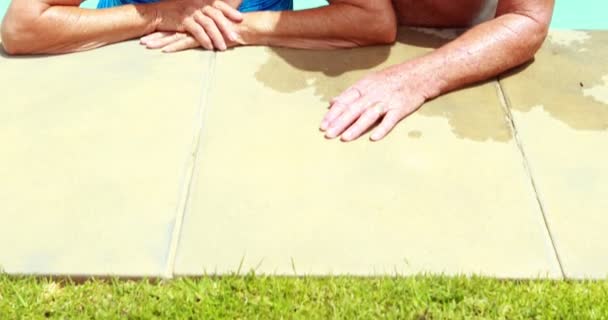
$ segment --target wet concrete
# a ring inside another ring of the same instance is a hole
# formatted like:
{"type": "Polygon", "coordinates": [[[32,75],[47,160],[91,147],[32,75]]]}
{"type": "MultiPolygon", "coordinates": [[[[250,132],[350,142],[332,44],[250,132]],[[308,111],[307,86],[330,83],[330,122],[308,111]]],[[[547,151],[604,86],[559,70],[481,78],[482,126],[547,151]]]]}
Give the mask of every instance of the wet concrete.
{"type": "Polygon", "coordinates": [[[536,62],[517,69],[500,78],[502,83],[512,81],[511,76],[519,83],[525,83],[525,85],[507,85],[505,91],[507,98],[518,97],[510,106],[513,110],[527,113],[539,105],[547,114],[574,129],[591,131],[608,130],[608,62],[608,57],[605,53],[608,49],[608,32],[554,31],[536,57],[536,62]]]}
{"type": "MultiPolygon", "coordinates": [[[[262,65],[255,75],[256,79],[266,86],[283,93],[291,93],[313,87],[316,96],[323,102],[328,102],[369,73],[421,56],[446,43],[450,37],[457,35],[462,31],[454,30],[429,32],[425,29],[412,29],[402,28],[396,46],[382,46],[332,51],[312,51],[288,49],[265,49],[272,53],[268,61],[262,65]]],[[[480,100],[478,94],[467,99],[468,91],[475,88],[468,88],[426,103],[417,113],[422,116],[447,118],[453,132],[457,137],[481,142],[485,141],[506,142],[512,140],[512,134],[505,120],[506,115],[500,106],[497,93],[485,95],[480,100]]],[[[491,81],[477,86],[492,85],[491,81]]]]}
{"type": "Polygon", "coordinates": [[[332,51],[311,51],[281,48],[265,49],[272,53],[269,60],[261,66],[255,77],[267,86],[277,91],[285,93],[291,93],[313,86],[316,94],[323,102],[328,102],[334,97],[338,95],[351,84],[366,75],[372,70],[376,70],[381,66],[385,65],[391,54],[391,47],[384,46],[355,49],[351,49],[332,51]]]}

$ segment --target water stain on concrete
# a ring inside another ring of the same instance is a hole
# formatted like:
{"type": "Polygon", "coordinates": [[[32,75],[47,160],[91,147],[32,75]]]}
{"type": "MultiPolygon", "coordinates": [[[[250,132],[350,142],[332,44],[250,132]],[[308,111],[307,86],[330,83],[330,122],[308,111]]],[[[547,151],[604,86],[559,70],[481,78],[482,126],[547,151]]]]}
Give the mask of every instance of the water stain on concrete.
{"type": "MultiPolygon", "coordinates": [[[[588,51],[581,52],[577,46],[563,46],[564,42],[548,41],[537,55],[535,63],[529,65],[525,70],[519,68],[501,78],[501,83],[508,98],[512,109],[521,112],[529,112],[536,106],[541,106],[552,117],[566,124],[573,129],[591,131],[608,130],[608,78],[606,66],[608,62],[608,32],[595,31],[586,33],[588,51]]],[[[553,31],[551,35],[565,38],[571,38],[571,31],[553,31]]]]}
{"type": "Polygon", "coordinates": [[[573,45],[581,45],[586,43],[591,37],[588,32],[583,31],[571,30],[561,30],[557,31],[552,31],[548,38],[551,44],[567,47],[573,45]]]}
{"type": "Polygon", "coordinates": [[[330,51],[303,50],[280,48],[266,49],[271,53],[270,58],[255,74],[256,79],[274,90],[285,93],[291,93],[308,88],[314,88],[314,95],[327,102],[342,92],[348,85],[352,84],[372,70],[383,64],[389,58],[391,47],[369,47],[360,49],[350,49],[330,51]]]}
{"type": "MultiPolygon", "coordinates": [[[[397,44],[393,46],[382,46],[332,51],[314,51],[277,48],[269,49],[269,58],[255,74],[256,79],[266,86],[283,93],[291,93],[302,90],[312,88],[321,101],[326,103],[365,76],[375,71],[418,57],[446,43],[445,35],[440,35],[404,28],[400,33],[397,44]]],[[[472,90],[462,90],[426,103],[417,113],[424,116],[447,118],[453,133],[459,138],[482,142],[486,141],[505,142],[512,140],[512,134],[505,120],[505,115],[494,88],[488,89],[487,82],[483,89],[481,84],[472,90]]]]}
{"type": "Polygon", "coordinates": [[[480,87],[488,85],[484,83],[452,93],[435,101],[429,102],[417,112],[421,115],[435,117],[443,117],[447,119],[451,127],[453,133],[460,138],[480,142],[492,141],[497,142],[508,142],[514,137],[506,119],[506,115],[499,102],[498,94],[492,90],[483,91],[480,87]]]}
{"type": "Polygon", "coordinates": [[[417,130],[413,130],[408,133],[408,137],[414,139],[420,139],[422,136],[422,132],[417,130]]]}

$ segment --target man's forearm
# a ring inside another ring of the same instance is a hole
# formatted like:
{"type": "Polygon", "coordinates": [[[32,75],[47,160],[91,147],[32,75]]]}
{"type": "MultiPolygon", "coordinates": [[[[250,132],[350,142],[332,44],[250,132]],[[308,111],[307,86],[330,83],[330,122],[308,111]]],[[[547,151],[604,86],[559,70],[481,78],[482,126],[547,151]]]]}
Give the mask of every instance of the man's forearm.
{"type": "Polygon", "coordinates": [[[42,6],[36,11],[31,8],[23,8],[23,3],[15,3],[16,7],[10,9],[2,28],[2,36],[5,48],[9,53],[18,54],[51,53],[62,53],[86,50],[137,37],[154,31],[157,18],[155,8],[151,5],[128,5],[109,9],[97,10],[82,9],[76,6],[42,6]],[[18,19],[10,15],[19,15],[21,10],[28,10],[28,14],[22,14],[18,19]]]}
{"type": "Polygon", "coordinates": [[[548,23],[540,23],[533,19],[517,14],[505,14],[489,22],[476,26],[455,40],[430,54],[408,63],[410,68],[412,64],[419,66],[424,74],[429,76],[428,82],[429,86],[426,94],[429,99],[476,82],[487,80],[524,63],[532,58],[541,45],[547,33],[548,23]]]}
{"type": "Polygon", "coordinates": [[[325,49],[354,47],[366,45],[392,43],[396,38],[396,19],[390,1],[379,1],[368,8],[346,2],[340,2],[316,9],[300,11],[268,12],[256,12],[246,14],[243,22],[238,27],[238,33],[241,37],[241,45],[263,45],[289,47],[309,49],[325,49]]]}

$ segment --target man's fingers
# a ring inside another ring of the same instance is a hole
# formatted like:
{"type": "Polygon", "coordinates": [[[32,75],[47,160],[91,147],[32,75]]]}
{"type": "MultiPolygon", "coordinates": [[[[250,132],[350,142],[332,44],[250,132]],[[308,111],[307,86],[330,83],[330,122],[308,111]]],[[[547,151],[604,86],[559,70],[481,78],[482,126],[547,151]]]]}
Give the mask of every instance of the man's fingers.
{"type": "Polygon", "coordinates": [[[185,38],[189,36],[183,33],[172,33],[174,34],[169,34],[164,36],[164,37],[146,41],[146,47],[150,49],[157,49],[162,48],[170,44],[185,38]]]}
{"type": "Polygon", "coordinates": [[[167,53],[171,53],[200,47],[200,43],[194,38],[190,36],[187,37],[172,43],[162,49],[163,52],[167,53]]]}
{"type": "Polygon", "coordinates": [[[367,130],[374,125],[383,114],[384,110],[383,105],[379,103],[372,107],[367,109],[359,118],[342,136],[342,140],[346,142],[354,140],[358,138],[367,130]]]}
{"type": "Polygon", "coordinates": [[[331,100],[330,105],[330,109],[323,119],[320,128],[324,131],[328,130],[331,124],[353,103],[362,96],[359,90],[353,87],[351,87],[345,91],[337,97],[331,100]]]}
{"type": "Polygon", "coordinates": [[[196,14],[194,19],[189,19],[184,22],[185,28],[191,36],[195,38],[199,43],[199,45],[208,50],[213,50],[214,48],[213,44],[209,36],[206,31],[196,20],[196,14]]]}
{"type": "Polygon", "coordinates": [[[347,109],[348,105],[340,103],[335,103],[331,108],[326,114],[323,119],[321,124],[320,127],[321,130],[326,131],[334,120],[337,118],[347,109]]]}
{"type": "Polygon", "coordinates": [[[341,135],[344,131],[347,128],[363,113],[367,106],[367,102],[361,99],[356,102],[352,104],[336,119],[332,122],[326,132],[326,138],[331,139],[335,138],[341,135]]]}
{"type": "Polygon", "coordinates": [[[231,41],[236,41],[238,37],[234,31],[232,27],[232,23],[228,19],[221,11],[215,8],[211,7],[205,7],[202,12],[208,17],[212,19],[215,23],[215,24],[221,32],[223,36],[231,41]]]}
{"type": "Polygon", "coordinates": [[[357,99],[361,97],[361,92],[357,89],[355,87],[351,87],[338,96],[332,99],[330,103],[332,105],[337,103],[348,104],[353,102],[357,99]]]}
{"type": "Polygon", "coordinates": [[[223,13],[223,15],[234,22],[238,23],[243,21],[243,14],[237,9],[222,1],[216,1],[213,5],[213,7],[219,10],[223,13]]]}
{"type": "Polygon", "coordinates": [[[377,141],[383,139],[405,116],[402,111],[394,109],[387,112],[384,118],[380,124],[373,132],[370,138],[373,141],[377,141]]]}
{"type": "Polygon", "coordinates": [[[153,33],[148,35],[141,38],[140,40],[140,44],[145,45],[146,45],[148,41],[156,40],[162,38],[175,34],[175,32],[155,32],[153,33]]]}

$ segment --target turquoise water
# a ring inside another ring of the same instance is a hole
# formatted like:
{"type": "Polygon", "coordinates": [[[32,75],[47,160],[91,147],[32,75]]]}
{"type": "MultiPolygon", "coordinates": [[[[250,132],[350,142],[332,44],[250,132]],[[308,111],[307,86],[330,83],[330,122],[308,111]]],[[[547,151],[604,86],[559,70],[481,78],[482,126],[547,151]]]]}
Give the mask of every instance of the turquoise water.
{"type": "MultiPolygon", "coordinates": [[[[551,28],[564,29],[608,29],[608,20],[607,16],[608,8],[608,0],[556,0],[556,10],[551,28]]],[[[324,0],[294,0],[296,9],[300,9],[318,6],[327,2],[324,0]]],[[[3,15],[11,0],[0,0],[0,19],[3,15]]],[[[87,0],[83,6],[91,8],[96,6],[96,0],[87,0]]]]}

